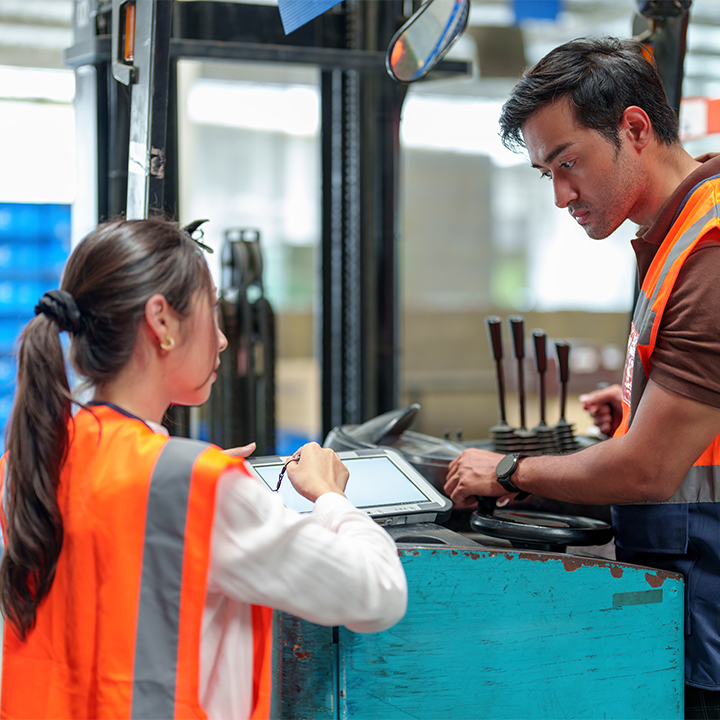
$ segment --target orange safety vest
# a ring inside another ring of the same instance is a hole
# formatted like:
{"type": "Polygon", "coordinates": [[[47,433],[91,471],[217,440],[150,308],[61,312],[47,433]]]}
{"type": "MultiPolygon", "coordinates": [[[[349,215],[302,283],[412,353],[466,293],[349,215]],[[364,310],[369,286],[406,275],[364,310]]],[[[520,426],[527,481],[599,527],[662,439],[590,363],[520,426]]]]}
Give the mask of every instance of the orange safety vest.
{"type": "MultiPolygon", "coordinates": [[[[720,435],[713,441],[692,466],[671,498],[663,503],[642,503],[612,506],[617,560],[681,573],[685,576],[685,681],[690,685],[711,690],[720,690],[720,549],[716,540],[720,523],[720,435]]],[[[691,252],[710,230],[720,227],[720,175],[705,180],[690,191],[679,208],[668,234],[658,250],[645,277],[633,317],[623,381],[623,419],[614,436],[621,436],[628,432],[650,375],[653,353],[664,310],[683,264],[691,252]]]]}
{"type": "MultiPolygon", "coordinates": [[[[656,254],[644,279],[633,317],[622,386],[623,412],[622,422],[615,433],[616,438],[627,433],[649,377],[652,357],[663,313],[683,263],[695,247],[712,228],[720,228],[720,178],[710,178],[692,190],[681,206],[669,232],[656,254]]],[[[669,503],[708,502],[720,502],[720,436],[718,436],[697,460],[669,503]]]]}
{"type": "MultiPolygon", "coordinates": [[[[199,671],[201,623],[204,608],[217,478],[227,467],[243,465],[209,444],[155,434],[143,421],[101,404],[90,410],[79,410],[71,424],[71,442],[57,492],[64,525],[64,539],[52,588],[39,606],[35,624],[23,642],[7,623],[4,632],[1,708],[3,718],[206,718],[199,701],[199,671]]],[[[269,717],[271,610],[253,607],[254,675],[253,718],[269,717]]],[[[3,456],[0,477],[6,471],[3,456]]],[[[2,513],[3,536],[7,531],[2,513]]]]}

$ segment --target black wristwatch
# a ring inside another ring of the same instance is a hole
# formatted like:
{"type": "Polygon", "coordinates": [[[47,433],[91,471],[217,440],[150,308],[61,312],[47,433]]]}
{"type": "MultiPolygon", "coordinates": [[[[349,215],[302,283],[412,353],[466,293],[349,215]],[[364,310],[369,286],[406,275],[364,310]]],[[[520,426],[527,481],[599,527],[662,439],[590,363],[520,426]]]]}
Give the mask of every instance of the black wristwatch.
{"type": "Polygon", "coordinates": [[[496,478],[498,482],[504,489],[510,493],[518,493],[516,500],[522,500],[529,496],[529,493],[521,490],[509,479],[516,470],[520,460],[527,456],[516,453],[511,453],[503,457],[496,467],[496,478]]]}

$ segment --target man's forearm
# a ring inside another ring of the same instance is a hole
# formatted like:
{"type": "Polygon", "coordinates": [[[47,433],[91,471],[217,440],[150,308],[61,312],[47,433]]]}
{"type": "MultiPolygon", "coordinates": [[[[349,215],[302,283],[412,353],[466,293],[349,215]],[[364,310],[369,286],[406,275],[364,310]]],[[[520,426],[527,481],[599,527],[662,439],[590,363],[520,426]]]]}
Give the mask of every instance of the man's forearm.
{"type": "Polygon", "coordinates": [[[533,494],[546,498],[581,504],[616,504],[650,501],[658,502],[669,499],[680,479],[657,476],[654,472],[648,473],[648,468],[642,468],[639,463],[628,461],[624,446],[624,437],[603,442],[571,455],[527,457],[521,461],[512,479],[519,488],[533,494]]]}

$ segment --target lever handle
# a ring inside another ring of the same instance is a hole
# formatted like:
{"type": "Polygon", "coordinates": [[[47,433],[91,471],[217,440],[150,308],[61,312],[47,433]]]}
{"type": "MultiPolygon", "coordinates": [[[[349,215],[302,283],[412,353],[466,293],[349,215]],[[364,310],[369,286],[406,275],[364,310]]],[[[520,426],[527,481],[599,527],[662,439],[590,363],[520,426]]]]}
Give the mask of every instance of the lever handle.
{"type": "Polygon", "coordinates": [[[497,362],[503,358],[502,336],[501,325],[501,318],[494,316],[490,316],[485,319],[485,322],[489,341],[493,357],[497,362]]]}
{"type": "Polygon", "coordinates": [[[535,349],[536,367],[538,373],[545,373],[547,369],[547,351],[546,346],[547,340],[547,336],[545,332],[541,330],[533,330],[532,333],[535,349]]]}
{"type": "Polygon", "coordinates": [[[561,341],[555,343],[556,354],[558,361],[559,380],[561,384],[567,383],[569,379],[569,357],[570,347],[568,343],[561,341]]]}
{"type": "Polygon", "coordinates": [[[477,496],[478,504],[478,512],[483,515],[490,517],[492,517],[495,511],[496,507],[497,497],[491,497],[477,496]]]}
{"type": "Polygon", "coordinates": [[[524,338],[524,319],[518,316],[514,316],[507,319],[510,325],[513,338],[515,358],[522,359],[525,357],[524,338]]]}

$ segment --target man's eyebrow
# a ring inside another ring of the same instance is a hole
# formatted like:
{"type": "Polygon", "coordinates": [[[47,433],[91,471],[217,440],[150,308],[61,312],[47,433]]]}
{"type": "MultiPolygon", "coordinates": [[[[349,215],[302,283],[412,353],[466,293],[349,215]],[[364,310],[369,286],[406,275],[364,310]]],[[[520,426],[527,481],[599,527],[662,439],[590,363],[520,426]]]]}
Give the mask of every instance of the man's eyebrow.
{"type": "MultiPolygon", "coordinates": [[[[572,142],[567,142],[557,147],[546,156],[543,161],[543,165],[546,166],[553,161],[556,157],[573,144],[572,142]]],[[[533,163],[532,167],[538,169],[542,166],[537,165],[533,163]]]]}

